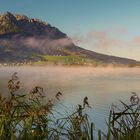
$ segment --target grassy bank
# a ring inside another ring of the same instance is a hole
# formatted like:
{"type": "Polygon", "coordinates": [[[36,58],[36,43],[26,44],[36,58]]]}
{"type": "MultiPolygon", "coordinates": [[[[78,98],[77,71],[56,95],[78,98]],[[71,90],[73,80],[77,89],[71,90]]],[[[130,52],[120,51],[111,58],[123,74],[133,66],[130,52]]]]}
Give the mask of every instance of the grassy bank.
{"type": "MultiPolygon", "coordinates": [[[[106,134],[100,130],[96,130],[94,123],[90,121],[87,113],[86,112],[86,108],[92,107],[88,101],[88,99],[86,96],[83,100],[83,103],[78,105],[74,112],[65,116],[56,110],[55,111],[55,107],[60,103],[59,100],[61,100],[62,93],[59,91],[53,99],[44,100],[44,91],[42,87],[37,86],[32,89],[29,93],[20,93],[20,82],[16,72],[14,73],[11,78],[8,82],[9,96],[6,97],[0,96],[0,139],[3,140],[140,140],[140,104],[139,97],[134,92],[130,99],[130,104],[126,104],[121,101],[122,107],[120,108],[112,104],[109,117],[107,118],[107,122],[108,130],[106,134]],[[60,118],[56,117],[56,113],[59,114],[60,118]]],[[[62,105],[63,109],[66,107],[62,105]]]]}

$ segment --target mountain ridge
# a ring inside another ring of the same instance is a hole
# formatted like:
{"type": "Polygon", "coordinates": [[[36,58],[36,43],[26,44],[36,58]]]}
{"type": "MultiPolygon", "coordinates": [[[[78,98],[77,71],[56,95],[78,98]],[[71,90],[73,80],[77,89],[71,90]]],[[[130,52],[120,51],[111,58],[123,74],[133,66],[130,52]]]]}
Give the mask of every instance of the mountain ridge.
{"type": "Polygon", "coordinates": [[[32,19],[24,15],[17,14],[15,15],[9,12],[6,13],[0,16],[0,62],[21,62],[26,60],[27,61],[45,61],[43,55],[64,56],[73,56],[80,57],[86,59],[109,64],[130,64],[135,65],[140,64],[140,62],[132,59],[125,58],[97,53],[93,51],[87,50],[78,46],[76,46],[68,36],[57,28],[50,25],[49,23],[41,21],[41,20],[33,18],[32,19]]]}

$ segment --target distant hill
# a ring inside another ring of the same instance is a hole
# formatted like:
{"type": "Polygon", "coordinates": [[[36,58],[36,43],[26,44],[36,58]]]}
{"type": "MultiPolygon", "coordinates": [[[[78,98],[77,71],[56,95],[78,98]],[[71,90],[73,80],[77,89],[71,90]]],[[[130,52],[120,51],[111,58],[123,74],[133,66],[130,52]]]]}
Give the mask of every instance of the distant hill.
{"type": "Polygon", "coordinates": [[[76,59],[76,58],[80,59],[80,63],[82,64],[81,59],[85,63],[85,59],[89,61],[86,62],[92,62],[110,64],[136,65],[140,63],[140,62],[130,59],[123,58],[112,56],[102,54],[98,53],[76,46],[68,36],[55,27],[54,27],[49,24],[38,19],[33,19],[26,17],[28,16],[18,14],[16,15],[11,14],[13,13],[8,12],[0,16],[0,63],[5,63],[5,62],[9,63],[13,62],[44,61],[50,60],[45,56],[57,56],[59,56],[65,58],[72,58],[76,59]]]}

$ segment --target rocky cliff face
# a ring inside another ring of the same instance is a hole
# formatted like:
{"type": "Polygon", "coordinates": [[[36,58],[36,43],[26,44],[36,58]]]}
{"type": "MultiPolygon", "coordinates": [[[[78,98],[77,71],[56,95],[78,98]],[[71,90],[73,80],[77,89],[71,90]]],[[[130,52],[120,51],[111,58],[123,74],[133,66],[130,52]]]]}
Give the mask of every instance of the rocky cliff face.
{"type": "Polygon", "coordinates": [[[51,25],[45,22],[41,21],[38,19],[31,19],[26,16],[22,15],[14,15],[8,12],[0,16],[0,34],[1,36],[9,34],[9,37],[11,33],[12,35],[11,37],[15,35],[13,34],[18,34],[37,37],[43,37],[47,38],[52,39],[66,38],[67,36],[56,28],[51,26],[51,25]]]}
{"type": "Polygon", "coordinates": [[[73,55],[73,54],[86,58],[105,63],[129,64],[135,64],[140,63],[134,60],[128,59],[112,56],[101,54],[81,48],[81,47],[76,46],[68,36],[55,27],[54,27],[49,24],[38,19],[33,19],[26,17],[28,16],[18,14],[16,15],[11,14],[13,13],[8,12],[0,16],[0,62],[15,62],[26,60],[32,60],[34,61],[42,59],[39,56],[46,54],[49,55],[73,55]]]}
{"type": "Polygon", "coordinates": [[[6,14],[0,16],[0,35],[7,34],[12,32],[16,32],[20,31],[20,29],[17,24],[17,20],[16,19],[11,13],[7,12],[6,14]]]}

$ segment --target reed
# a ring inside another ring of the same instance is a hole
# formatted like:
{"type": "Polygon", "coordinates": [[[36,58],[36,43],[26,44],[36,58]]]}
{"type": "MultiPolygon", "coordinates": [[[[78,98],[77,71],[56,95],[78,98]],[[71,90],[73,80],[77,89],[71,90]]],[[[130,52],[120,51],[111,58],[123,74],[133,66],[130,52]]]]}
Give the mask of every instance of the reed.
{"type": "Polygon", "coordinates": [[[113,105],[111,110],[110,113],[108,128],[109,128],[108,133],[108,139],[119,140],[139,140],[140,138],[140,100],[136,93],[133,92],[131,97],[130,100],[130,104],[127,104],[121,101],[122,107],[121,108],[117,108],[119,107],[113,105]]]}
{"type": "MultiPolygon", "coordinates": [[[[28,94],[21,94],[20,91],[21,84],[16,72],[14,73],[11,78],[8,82],[9,96],[4,97],[1,94],[0,99],[0,140],[97,140],[95,139],[102,140],[140,140],[140,100],[136,93],[133,92],[130,101],[129,105],[121,101],[122,107],[120,108],[114,105],[112,105],[108,119],[108,131],[106,135],[100,130],[96,130],[94,123],[90,121],[87,113],[85,109],[91,107],[88,101],[88,97],[83,98],[83,104],[79,105],[71,114],[66,114],[65,116],[59,112],[55,111],[55,106],[59,104],[59,100],[61,99],[62,93],[58,92],[54,98],[47,101],[43,102],[45,96],[43,88],[39,86],[34,87],[28,94]],[[56,113],[59,113],[59,118],[55,117],[56,113]],[[95,136],[95,130],[97,134],[95,136]]],[[[66,108],[63,104],[61,108],[66,108]]]]}

